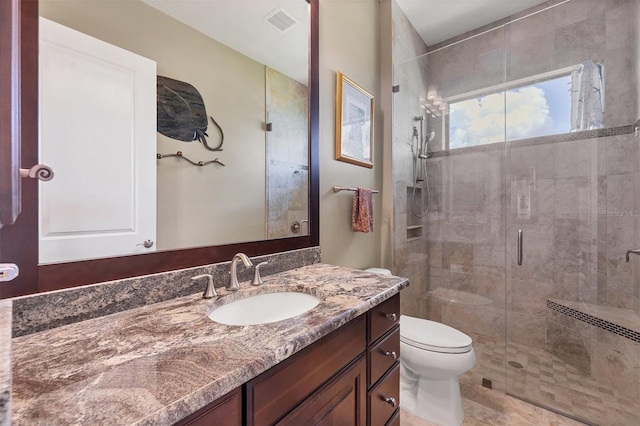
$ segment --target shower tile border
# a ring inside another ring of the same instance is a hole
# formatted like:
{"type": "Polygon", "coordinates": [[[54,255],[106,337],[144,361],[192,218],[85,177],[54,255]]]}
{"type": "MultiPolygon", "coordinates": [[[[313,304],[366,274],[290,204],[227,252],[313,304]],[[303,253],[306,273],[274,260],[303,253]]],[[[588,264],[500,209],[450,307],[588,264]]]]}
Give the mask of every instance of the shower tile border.
{"type": "Polygon", "coordinates": [[[621,337],[626,338],[640,344],[640,332],[628,328],[597,317],[577,310],[547,299],[546,304],[547,308],[563,314],[578,320],[597,327],[603,330],[608,331],[621,337]]]}
{"type": "Polygon", "coordinates": [[[566,142],[598,138],[633,134],[640,125],[640,119],[633,124],[622,126],[599,129],[531,138],[515,140],[504,142],[499,142],[488,144],[430,152],[429,159],[433,159],[453,156],[487,152],[500,151],[504,150],[507,143],[510,145],[509,149],[566,142]]]}

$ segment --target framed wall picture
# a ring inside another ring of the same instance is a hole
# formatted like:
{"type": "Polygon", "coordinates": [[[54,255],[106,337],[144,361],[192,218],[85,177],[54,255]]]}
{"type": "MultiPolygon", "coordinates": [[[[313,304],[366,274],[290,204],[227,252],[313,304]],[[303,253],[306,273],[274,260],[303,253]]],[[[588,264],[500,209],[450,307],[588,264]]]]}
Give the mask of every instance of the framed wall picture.
{"type": "Polygon", "coordinates": [[[336,98],[336,146],[335,159],[369,168],[373,168],[373,146],[374,136],[373,125],[374,97],[353,81],[337,71],[336,98]]]}

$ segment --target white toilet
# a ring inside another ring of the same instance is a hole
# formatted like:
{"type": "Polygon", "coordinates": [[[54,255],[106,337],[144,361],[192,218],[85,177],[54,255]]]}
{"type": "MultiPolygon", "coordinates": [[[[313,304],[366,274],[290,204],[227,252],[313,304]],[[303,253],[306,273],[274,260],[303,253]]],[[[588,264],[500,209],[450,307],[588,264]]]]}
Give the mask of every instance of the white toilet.
{"type": "Polygon", "coordinates": [[[400,322],[400,369],[401,379],[400,406],[417,416],[444,426],[458,426],[464,421],[464,415],[459,387],[458,376],[472,368],[477,361],[470,337],[456,329],[437,322],[401,315],[400,322]]]}
{"type": "MultiPolygon", "coordinates": [[[[444,426],[460,426],[464,419],[458,376],[472,368],[477,360],[472,345],[472,339],[455,328],[433,321],[401,315],[400,320],[400,404],[401,408],[417,416],[444,426]]],[[[382,274],[391,274],[387,269],[371,268],[366,271],[382,274]]]]}

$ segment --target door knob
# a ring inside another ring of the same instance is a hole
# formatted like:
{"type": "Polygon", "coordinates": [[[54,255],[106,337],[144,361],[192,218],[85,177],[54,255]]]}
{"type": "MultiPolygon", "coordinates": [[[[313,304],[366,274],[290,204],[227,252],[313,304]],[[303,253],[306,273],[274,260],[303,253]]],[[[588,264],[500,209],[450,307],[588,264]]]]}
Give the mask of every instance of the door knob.
{"type": "Polygon", "coordinates": [[[141,245],[145,247],[145,248],[149,248],[153,247],[154,243],[152,240],[148,239],[149,240],[146,240],[142,243],[141,244],[137,244],[136,246],[140,246],[141,245]]]}
{"type": "Polygon", "coordinates": [[[53,169],[49,166],[45,164],[38,164],[28,169],[19,168],[19,172],[21,177],[26,178],[31,178],[38,179],[42,181],[49,181],[54,178],[54,173],[53,169]]]}

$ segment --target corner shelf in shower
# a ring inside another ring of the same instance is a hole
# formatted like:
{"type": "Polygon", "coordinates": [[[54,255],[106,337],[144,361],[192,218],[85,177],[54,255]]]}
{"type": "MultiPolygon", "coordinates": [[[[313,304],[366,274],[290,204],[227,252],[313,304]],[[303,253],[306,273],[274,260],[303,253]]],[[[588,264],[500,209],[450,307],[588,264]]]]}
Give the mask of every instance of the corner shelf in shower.
{"type": "Polygon", "coordinates": [[[639,343],[640,343],[640,317],[635,311],[628,309],[618,308],[557,299],[547,299],[546,306],[550,309],[589,324],[639,343]]]}

